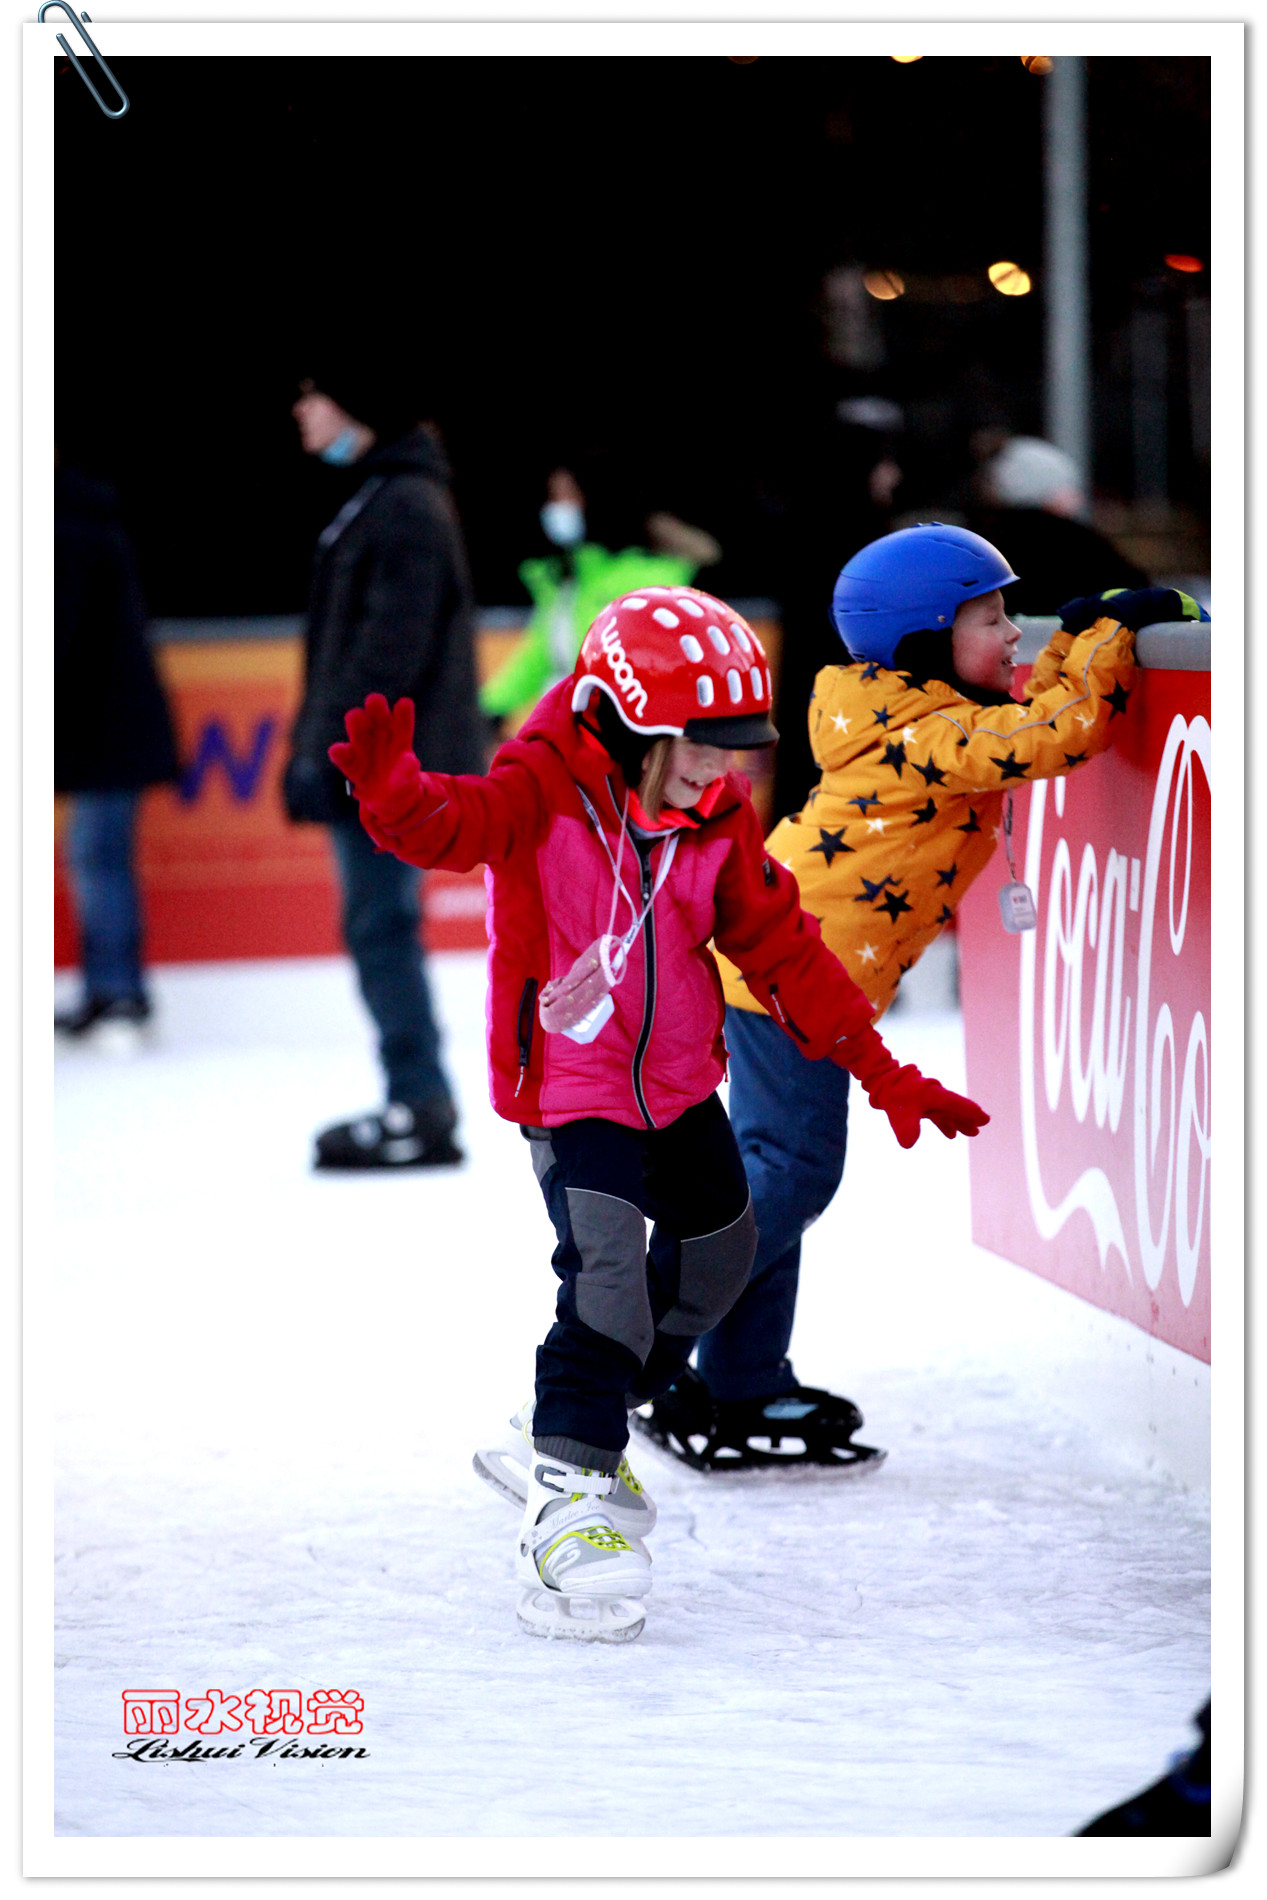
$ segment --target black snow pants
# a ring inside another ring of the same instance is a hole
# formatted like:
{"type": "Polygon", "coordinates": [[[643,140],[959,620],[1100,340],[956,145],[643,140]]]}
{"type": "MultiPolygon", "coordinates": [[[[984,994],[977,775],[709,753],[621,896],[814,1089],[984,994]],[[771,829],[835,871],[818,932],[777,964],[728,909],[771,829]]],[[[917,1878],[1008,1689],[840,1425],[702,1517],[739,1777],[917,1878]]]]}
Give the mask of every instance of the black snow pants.
{"type": "Polygon", "coordinates": [[[537,1178],[559,1240],[551,1261],[561,1282],[554,1324],[537,1354],[533,1437],[539,1451],[598,1470],[615,1472],[628,1439],[627,1410],[667,1389],[688,1360],[699,1335],[715,1326],[745,1289],[758,1237],[744,1167],[726,1113],[715,1093],[664,1128],[643,1131],[593,1117],[550,1129],[527,1129],[537,1178]]]}

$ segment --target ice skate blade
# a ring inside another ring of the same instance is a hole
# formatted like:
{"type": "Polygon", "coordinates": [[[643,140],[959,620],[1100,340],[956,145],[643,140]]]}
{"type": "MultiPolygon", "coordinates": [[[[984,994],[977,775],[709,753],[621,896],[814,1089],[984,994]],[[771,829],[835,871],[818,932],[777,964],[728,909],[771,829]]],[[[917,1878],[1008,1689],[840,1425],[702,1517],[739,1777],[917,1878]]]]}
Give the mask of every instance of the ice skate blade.
{"type": "Polygon", "coordinates": [[[478,1449],[472,1457],[472,1467],[476,1474],[502,1497],[521,1508],[525,1505],[527,1497],[527,1471],[510,1454],[500,1447],[478,1449]]]}
{"type": "Polygon", "coordinates": [[[616,1598],[567,1598],[545,1589],[526,1588],[521,1595],[517,1614],[520,1627],[528,1634],[548,1640],[565,1640],[585,1642],[622,1643],[634,1640],[645,1627],[645,1615],[636,1600],[616,1598]]]}
{"type": "Polygon", "coordinates": [[[886,1461],[888,1451],[855,1443],[851,1448],[852,1455],[844,1456],[809,1452],[800,1440],[798,1450],[777,1450],[769,1439],[764,1446],[750,1442],[744,1450],[726,1446],[712,1446],[702,1432],[685,1438],[634,1414],[634,1427],[660,1450],[703,1475],[732,1474],[746,1476],[774,1472],[816,1474],[829,1472],[840,1477],[858,1478],[874,1472],[886,1461]]]}

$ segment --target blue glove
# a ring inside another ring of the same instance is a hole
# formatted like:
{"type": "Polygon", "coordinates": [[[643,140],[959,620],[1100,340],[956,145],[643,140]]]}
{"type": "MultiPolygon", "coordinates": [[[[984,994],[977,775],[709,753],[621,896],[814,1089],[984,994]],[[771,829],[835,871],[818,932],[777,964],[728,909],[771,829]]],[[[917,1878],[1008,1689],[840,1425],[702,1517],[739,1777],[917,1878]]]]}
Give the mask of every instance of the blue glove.
{"type": "Polygon", "coordinates": [[[1060,608],[1061,628],[1070,633],[1080,633],[1105,616],[1115,619],[1135,632],[1151,624],[1184,620],[1209,622],[1210,616],[1195,599],[1177,589],[1165,587],[1153,587],[1137,590],[1111,589],[1097,596],[1076,598],[1060,608]]]}

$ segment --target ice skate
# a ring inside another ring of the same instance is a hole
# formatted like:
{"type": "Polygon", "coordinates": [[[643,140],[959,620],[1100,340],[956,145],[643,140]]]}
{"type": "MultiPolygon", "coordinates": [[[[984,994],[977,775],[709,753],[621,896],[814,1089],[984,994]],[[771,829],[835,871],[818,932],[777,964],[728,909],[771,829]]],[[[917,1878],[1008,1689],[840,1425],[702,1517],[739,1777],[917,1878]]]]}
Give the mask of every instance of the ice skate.
{"type": "MultiPolygon", "coordinates": [[[[533,1451],[531,1432],[533,1401],[528,1401],[510,1418],[507,1431],[498,1444],[476,1450],[472,1462],[474,1471],[504,1498],[522,1508],[526,1504],[533,1451]]],[[[615,1489],[608,1496],[605,1511],[615,1529],[636,1545],[653,1530],[657,1515],[655,1503],[631,1470],[627,1458],[622,1458],[616,1477],[615,1489]]]]}
{"type": "Polygon", "coordinates": [[[641,1543],[635,1547],[613,1524],[607,1503],[618,1481],[613,1475],[595,1472],[534,1451],[527,1476],[528,1492],[518,1540],[516,1570],[520,1589],[518,1620],[527,1633],[548,1638],[611,1642],[632,1641],[644,1627],[645,1618],[640,1600],[651,1590],[650,1559],[641,1543]]]}
{"type": "Polygon", "coordinates": [[[139,993],[129,996],[113,997],[87,996],[75,1010],[55,1015],[55,1030],[60,1035],[82,1047],[113,1057],[129,1057],[139,1054],[148,1044],[152,1007],[146,995],[139,993]]]}
{"type": "Polygon", "coordinates": [[[632,1415],[634,1429],[700,1472],[814,1466],[858,1475],[878,1469],[888,1453],[860,1443],[852,1436],[864,1423],[862,1412],[849,1400],[821,1389],[795,1385],[790,1391],[766,1399],[732,1402],[716,1401],[696,1372],[688,1366],[668,1391],[632,1415]]]}
{"type": "Polygon", "coordinates": [[[313,1166],[319,1170],[379,1170],[456,1166],[465,1158],[452,1139],[457,1114],[451,1103],[438,1104],[391,1102],[381,1111],[326,1128],[315,1139],[313,1166]]]}

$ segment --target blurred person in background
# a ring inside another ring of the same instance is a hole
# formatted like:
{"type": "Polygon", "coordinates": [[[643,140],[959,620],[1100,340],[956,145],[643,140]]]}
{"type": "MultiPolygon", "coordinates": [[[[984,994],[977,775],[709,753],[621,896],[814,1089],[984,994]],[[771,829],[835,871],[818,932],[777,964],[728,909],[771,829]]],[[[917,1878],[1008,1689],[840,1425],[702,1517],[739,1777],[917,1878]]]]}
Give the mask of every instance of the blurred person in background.
{"type": "Polygon", "coordinates": [[[55,1029],[71,1039],[122,1047],[135,1042],[152,1011],[144,973],[142,914],[135,867],[137,817],[143,788],[178,778],[178,760],[169,709],[146,638],[146,618],[134,551],[121,522],[118,500],[112,488],[71,468],[57,467],[54,491],[54,743],[55,791],[71,795],[68,865],[81,942],[82,998],[72,1010],[55,1016],[55,1029]]]}
{"type": "Polygon", "coordinates": [[[450,467],[420,390],[410,387],[407,372],[375,375],[369,350],[357,361],[320,366],[320,377],[304,381],[292,411],[304,451],[336,468],[356,468],[356,488],[317,539],[307,616],[305,685],[282,787],[289,818],[328,825],[342,896],[342,928],[366,1005],[377,1028],[386,1099],[382,1109],[327,1128],[317,1135],[314,1165],[322,1169],[385,1169],[453,1165],[464,1158],[453,1140],[458,1110],[444,1069],[420,934],[421,882],[418,870],[377,849],[362,827],[342,776],[328,763],[327,748],[344,736],[343,713],[372,692],[413,699],[418,711],[417,745],[429,764],[455,774],[478,772],[483,765],[474,655],[474,600],[464,541],[450,491],[450,467]]]}
{"type": "Polygon", "coordinates": [[[1149,577],[1084,520],[1087,500],[1077,465],[1066,452],[1038,437],[1013,436],[992,454],[978,472],[976,487],[981,502],[969,512],[967,525],[996,545],[1005,546],[1020,577],[1009,597],[1009,610],[1024,615],[1058,615],[1061,603],[1076,594],[1096,593],[1114,586],[1137,589],[1149,586],[1149,577]]]}
{"type": "Polygon", "coordinates": [[[612,553],[588,532],[587,497],[572,469],[560,466],[550,473],[540,517],[542,531],[557,552],[524,561],[518,573],[533,602],[533,613],[520,645],[504,665],[485,682],[480,694],[481,709],[496,724],[533,708],[547,690],[572,672],[585,633],[605,602],[644,586],[688,585],[701,569],[718,563],[722,550],[712,536],[662,509],[649,513],[640,527],[648,545],[628,546],[612,553]]]}
{"type": "Polygon", "coordinates": [[[904,415],[897,403],[875,395],[847,399],[818,411],[795,445],[795,474],[788,484],[776,580],[783,632],[777,711],[781,737],[775,761],[774,808],[777,816],[800,807],[820,773],[810,748],[804,711],[820,668],[839,659],[839,641],[828,608],[843,546],[858,546],[881,535],[889,526],[904,481],[898,446],[904,427],[904,415]]]}

